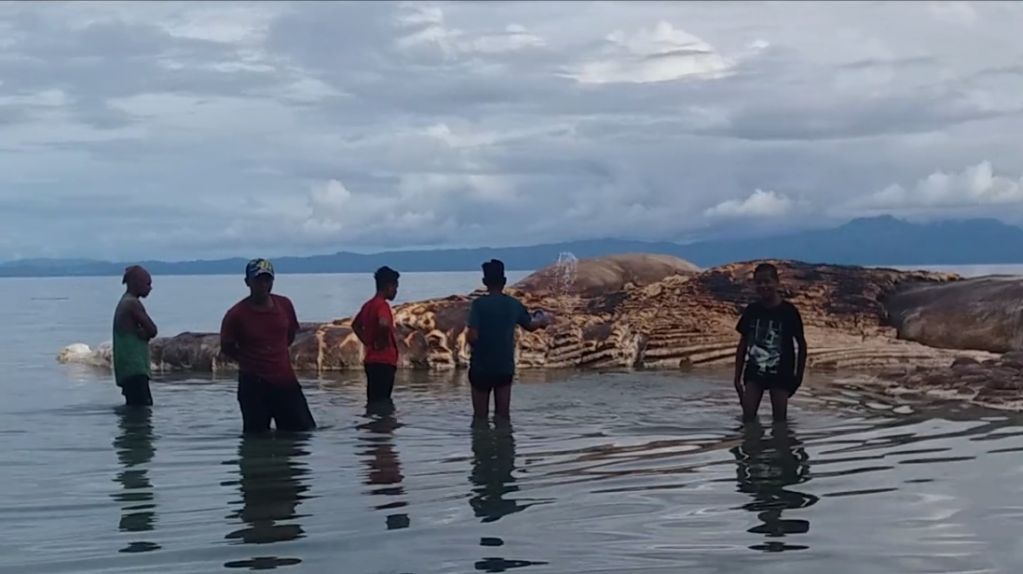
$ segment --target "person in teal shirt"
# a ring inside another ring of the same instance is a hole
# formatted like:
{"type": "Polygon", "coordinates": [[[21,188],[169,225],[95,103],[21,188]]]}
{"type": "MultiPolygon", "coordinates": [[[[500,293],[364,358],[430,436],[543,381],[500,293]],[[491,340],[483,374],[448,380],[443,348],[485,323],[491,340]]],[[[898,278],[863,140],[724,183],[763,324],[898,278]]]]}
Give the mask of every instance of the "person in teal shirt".
{"type": "Polygon", "coordinates": [[[151,406],[153,402],[149,386],[151,371],[149,341],[157,336],[157,327],[149,316],[141,300],[152,292],[152,277],[142,266],[131,266],[126,269],[121,282],[126,285],[126,289],[115,310],[113,324],[113,365],[116,384],[120,387],[127,406],[151,406]]]}
{"type": "Polygon", "coordinates": [[[494,395],[495,417],[505,419],[510,418],[510,398],[515,369],[516,325],[531,332],[549,325],[549,318],[545,316],[533,316],[520,301],[504,292],[506,281],[504,264],[499,260],[493,259],[482,264],[484,284],[487,288],[487,293],[472,302],[469,315],[467,339],[472,348],[469,375],[475,420],[487,420],[491,391],[494,395]]]}

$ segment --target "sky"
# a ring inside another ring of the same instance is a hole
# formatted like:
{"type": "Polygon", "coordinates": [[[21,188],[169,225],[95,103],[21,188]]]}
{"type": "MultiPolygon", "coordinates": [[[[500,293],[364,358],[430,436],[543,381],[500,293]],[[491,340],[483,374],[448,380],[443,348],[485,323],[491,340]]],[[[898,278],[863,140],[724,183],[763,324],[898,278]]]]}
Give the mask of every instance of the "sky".
{"type": "Polygon", "coordinates": [[[986,216],[1023,224],[1023,34],[1023,3],[588,3],[584,2],[430,3],[82,3],[0,3],[0,260],[47,257],[192,259],[231,256],[274,256],[435,246],[519,245],[605,237],[677,241],[763,234],[840,224],[852,218],[887,213],[915,221],[986,216]]]}

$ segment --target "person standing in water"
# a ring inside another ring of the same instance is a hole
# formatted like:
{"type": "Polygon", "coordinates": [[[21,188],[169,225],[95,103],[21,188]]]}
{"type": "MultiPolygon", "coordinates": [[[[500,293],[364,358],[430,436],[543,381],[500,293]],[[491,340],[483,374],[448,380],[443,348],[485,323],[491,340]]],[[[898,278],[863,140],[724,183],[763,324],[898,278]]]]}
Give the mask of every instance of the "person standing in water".
{"type": "Polygon", "coordinates": [[[504,263],[499,260],[494,259],[482,264],[483,283],[487,288],[487,293],[472,302],[469,313],[467,339],[472,348],[469,375],[475,420],[487,420],[491,391],[494,396],[495,416],[502,419],[510,419],[510,406],[511,388],[515,372],[516,325],[530,332],[545,327],[550,323],[546,316],[533,316],[519,300],[504,293],[506,282],[504,263]]]}
{"type": "Polygon", "coordinates": [[[152,406],[153,402],[149,385],[151,373],[149,343],[158,333],[156,325],[149,316],[141,301],[152,292],[152,277],[142,266],[130,266],[125,271],[121,282],[126,286],[126,290],[116,307],[113,322],[113,366],[116,384],[120,387],[127,406],[152,406]]]}
{"type": "Polygon", "coordinates": [[[754,272],[754,281],[759,300],[747,306],[736,327],[740,337],[736,355],[734,384],[742,406],[744,420],[755,420],[765,390],[770,392],[773,420],[784,421],[787,417],[788,400],[802,384],[807,357],[807,347],[801,315],[796,307],[781,296],[778,270],[774,265],[766,263],[757,266],[754,272]],[[795,348],[798,344],[798,355],[795,348]]]}
{"type": "Polygon", "coordinates": [[[384,265],[374,273],[376,295],[365,303],[352,322],[352,329],[365,347],[364,365],[367,381],[367,403],[382,403],[390,401],[398,362],[398,353],[393,314],[388,302],[394,300],[397,294],[400,273],[384,265]]]}
{"type": "Polygon", "coordinates": [[[271,293],[275,276],[272,264],[267,259],[255,259],[247,263],[245,281],[250,290],[250,295],[233,306],[224,316],[220,334],[221,352],[238,362],[239,368],[237,397],[243,420],[243,431],[247,434],[269,432],[272,418],[278,431],[308,431],[317,427],[291,364],[289,350],[300,328],[292,302],[286,297],[271,293]]]}

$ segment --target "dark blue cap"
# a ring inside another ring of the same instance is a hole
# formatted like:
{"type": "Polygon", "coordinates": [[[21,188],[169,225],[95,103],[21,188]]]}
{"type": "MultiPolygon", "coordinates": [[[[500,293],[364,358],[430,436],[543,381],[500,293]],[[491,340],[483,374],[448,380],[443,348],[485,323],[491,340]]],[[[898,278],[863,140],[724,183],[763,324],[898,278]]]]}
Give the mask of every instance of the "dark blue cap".
{"type": "Polygon", "coordinates": [[[270,261],[266,259],[258,258],[256,259],[250,260],[246,266],[246,278],[250,280],[260,275],[269,275],[272,279],[274,276],[274,269],[270,261]]]}

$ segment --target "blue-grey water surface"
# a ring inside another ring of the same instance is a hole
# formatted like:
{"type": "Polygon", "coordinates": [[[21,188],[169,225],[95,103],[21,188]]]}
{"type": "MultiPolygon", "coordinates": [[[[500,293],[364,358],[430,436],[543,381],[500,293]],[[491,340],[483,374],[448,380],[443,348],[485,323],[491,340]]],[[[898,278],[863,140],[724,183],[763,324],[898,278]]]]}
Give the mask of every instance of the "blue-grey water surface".
{"type": "MultiPolygon", "coordinates": [[[[789,425],[773,427],[765,404],[763,426],[741,427],[727,373],[523,373],[513,395],[512,426],[473,428],[463,374],[401,373],[394,414],[366,414],[359,372],[302,381],[321,429],[307,436],[244,440],[231,381],[201,376],[166,378],[153,383],[153,412],[126,412],[108,373],[54,362],[59,347],[72,342],[100,343],[109,339],[110,314],[121,290],[116,278],[0,280],[0,309],[5,325],[0,354],[4,400],[0,402],[0,525],[0,572],[205,572],[276,569],[312,573],[604,572],[1019,572],[1023,567],[1023,485],[1023,417],[944,404],[905,404],[817,377],[796,397],[789,425]]],[[[245,289],[238,277],[158,277],[148,306],[164,334],[217,328],[221,315],[245,289]]],[[[293,298],[302,321],[346,316],[367,296],[366,276],[280,276],[276,290],[293,298]]],[[[477,274],[405,274],[403,300],[472,289],[477,274]]]]}

